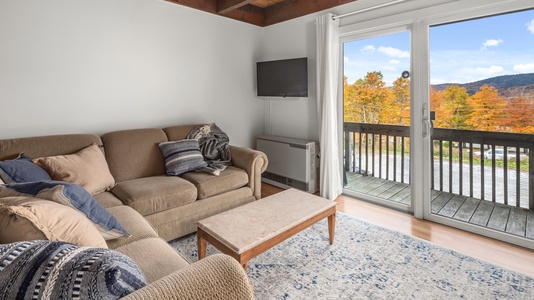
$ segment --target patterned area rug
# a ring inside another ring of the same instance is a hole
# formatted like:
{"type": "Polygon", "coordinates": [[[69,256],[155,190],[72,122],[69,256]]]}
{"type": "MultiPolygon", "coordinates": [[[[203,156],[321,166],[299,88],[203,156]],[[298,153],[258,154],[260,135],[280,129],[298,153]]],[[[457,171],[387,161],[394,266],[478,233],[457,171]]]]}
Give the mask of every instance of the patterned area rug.
{"type": "MultiPolygon", "coordinates": [[[[534,278],[507,270],[499,267],[397,232],[376,226],[338,212],[336,224],[335,241],[333,245],[328,244],[328,232],[326,220],[320,222],[262,254],[249,262],[247,271],[257,299],[404,299],[533,299],[534,278]]],[[[196,235],[192,234],[169,243],[190,262],[197,261],[196,235]]],[[[207,255],[218,252],[215,248],[208,244],[207,255]]]]}

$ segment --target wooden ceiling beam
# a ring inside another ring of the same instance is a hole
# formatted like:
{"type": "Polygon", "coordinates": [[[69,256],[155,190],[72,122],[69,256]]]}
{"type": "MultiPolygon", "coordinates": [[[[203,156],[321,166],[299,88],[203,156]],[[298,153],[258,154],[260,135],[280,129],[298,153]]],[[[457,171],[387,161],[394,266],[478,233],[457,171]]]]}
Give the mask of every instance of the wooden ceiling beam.
{"type": "Polygon", "coordinates": [[[356,1],[357,0],[287,0],[268,7],[264,8],[265,22],[262,26],[268,26],[316,12],[356,1]]]}
{"type": "Polygon", "coordinates": [[[227,17],[259,26],[267,26],[271,25],[316,12],[352,2],[358,0],[285,0],[276,4],[263,8],[253,5],[256,0],[164,0],[166,1],[211,13],[227,17]]]}
{"type": "Polygon", "coordinates": [[[251,5],[246,5],[233,10],[232,10],[220,15],[255,25],[260,26],[264,26],[264,10],[258,7],[251,5]]]}
{"type": "Polygon", "coordinates": [[[218,0],[217,3],[217,12],[221,14],[224,14],[236,9],[240,8],[246,5],[251,3],[253,0],[218,0]]]}
{"type": "Polygon", "coordinates": [[[165,1],[173,3],[182,5],[207,12],[213,13],[217,14],[217,0],[165,0],[165,1]]]}

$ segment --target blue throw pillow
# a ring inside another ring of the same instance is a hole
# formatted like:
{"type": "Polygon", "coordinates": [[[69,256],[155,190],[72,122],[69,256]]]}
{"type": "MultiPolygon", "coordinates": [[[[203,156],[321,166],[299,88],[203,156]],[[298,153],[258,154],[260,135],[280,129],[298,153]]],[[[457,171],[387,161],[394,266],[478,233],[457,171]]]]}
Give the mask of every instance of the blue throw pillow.
{"type": "Polygon", "coordinates": [[[113,250],[100,248],[82,247],[63,242],[51,241],[26,241],[0,245],[0,290],[4,299],[119,299],[140,288],[146,286],[147,281],[142,271],[130,257],[113,250]]]}
{"type": "Polygon", "coordinates": [[[48,173],[42,168],[36,164],[32,162],[31,158],[24,155],[24,153],[20,153],[18,157],[14,160],[0,161],[0,175],[5,183],[20,183],[37,181],[48,180],[52,180],[48,173]]]}
{"type": "Polygon", "coordinates": [[[9,184],[0,187],[0,197],[21,196],[31,196],[56,202],[73,208],[85,215],[88,219],[92,221],[104,238],[106,240],[130,236],[127,232],[115,217],[97,201],[85,189],[78,185],[73,183],[60,181],[38,181],[36,182],[9,184]]]}

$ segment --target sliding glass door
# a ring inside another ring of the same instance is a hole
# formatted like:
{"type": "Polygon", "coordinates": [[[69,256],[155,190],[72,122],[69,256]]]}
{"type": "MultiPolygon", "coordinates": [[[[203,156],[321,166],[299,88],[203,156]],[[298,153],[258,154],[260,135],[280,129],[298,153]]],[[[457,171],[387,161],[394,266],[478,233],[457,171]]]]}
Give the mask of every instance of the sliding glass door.
{"type": "Polygon", "coordinates": [[[504,234],[521,239],[534,239],[534,167],[532,163],[534,148],[534,37],[534,9],[452,22],[438,22],[429,26],[430,72],[430,104],[434,115],[431,154],[431,190],[430,209],[427,213],[427,218],[500,238],[504,234]]]}
{"type": "Polygon", "coordinates": [[[412,212],[416,216],[534,249],[534,133],[534,9],[524,9],[524,2],[516,4],[497,5],[403,22],[399,20],[397,27],[364,29],[360,26],[347,26],[342,33],[344,67],[343,74],[343,141],[343,167],[345,175],[345,194],[402,210],[412,212]],[[515,12],[512,7],[523,8],[515,12]]]}
{"type": "Polygon", "coordinates": [[[345,193],[407,211],[411,210],[410,161],[411,152],[410,123],[411,94],[410,75],[410,31],[404,27],[381,32],[374,32],[361,36],[350,37],[343,42],[344,67],[343,72],[343,109],[344,113],[343,128],[343,151],[344,155],[345,193]]]}

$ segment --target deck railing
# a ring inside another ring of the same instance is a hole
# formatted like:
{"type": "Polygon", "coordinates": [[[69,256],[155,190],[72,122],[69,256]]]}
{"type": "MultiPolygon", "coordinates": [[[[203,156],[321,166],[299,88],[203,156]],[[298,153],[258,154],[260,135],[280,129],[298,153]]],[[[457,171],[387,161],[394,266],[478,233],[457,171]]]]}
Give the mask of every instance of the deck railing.
{"type": "MultiPolygon", "coordinates": [[[[534,134],[523,134],[434,128],[432,136],[431,158],[433,157],[431,180],[432,189],[458,194],[512,206],[534,209],[534,163],[534,134]]],[[[404,183],[410,183],[410,135],[408,126],[344,122],[344,166],[347,171],[404,183]]]]}

